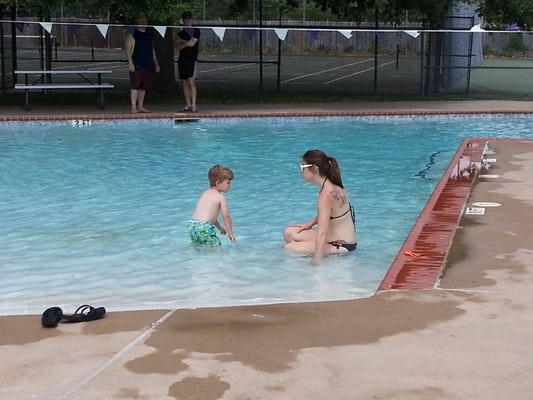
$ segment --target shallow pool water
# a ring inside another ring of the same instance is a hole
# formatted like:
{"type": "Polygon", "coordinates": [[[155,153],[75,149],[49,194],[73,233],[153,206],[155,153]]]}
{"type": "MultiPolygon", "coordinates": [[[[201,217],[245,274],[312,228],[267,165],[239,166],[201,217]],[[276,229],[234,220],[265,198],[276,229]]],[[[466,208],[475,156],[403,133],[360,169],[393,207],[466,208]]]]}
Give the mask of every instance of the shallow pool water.
{"type": "Polygon", "coordinates": [[[94,122],[90,127],[74,127],[67,123],[0,123],[0,314],[39,312],[51,304],[69,308],[86,303],[117,309],[165,307],[190,307],[353,298],[371,294],[376,288],[463,137],[480,136],[532,136],[532,116],[493,116],[463,117],[329,118],[224,120],[210,120],[175,125],[168,121],[122,121],[94,122]],[[282,232],[285,224],[305,221],[314,217],[318,188],[305,183],[298,168],[301,155],[308,149],[319,148],[336,157],[341,165],[343,179],[357,213],[358,250],[346,256],[326,258],[320,267],[310,267],[310,257],[299,257],[283,252],[282,232]],[[234,246],[224,239],[222,249],[200,251],[188,245],[187,226],[198,195],[208,186],[207,171],[213,163],[225,163],[236,172],[233,187],[227,196],[238,240],[234,246]]]}

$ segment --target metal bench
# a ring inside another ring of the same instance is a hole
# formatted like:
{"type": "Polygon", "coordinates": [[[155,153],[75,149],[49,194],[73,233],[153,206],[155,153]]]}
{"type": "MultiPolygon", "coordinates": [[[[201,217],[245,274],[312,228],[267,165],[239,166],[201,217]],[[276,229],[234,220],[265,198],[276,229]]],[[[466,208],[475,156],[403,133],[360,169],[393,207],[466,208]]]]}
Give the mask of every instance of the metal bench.
{"type": "Polygon", "coordinates": [[[24,84],[15,84],[14,90],[25,90],[25,108],[29,111],[29,91],[36,91],[61,90],[85,90],[83,89],[96,90],[98,91],[97,103],[103,110],[104,106],[104,90],[114,88],[114,84],[102,83],[102,75],[113,73],[109,70],[30,70],[26,71],[22,70],[16,70],[15,74],[20,75],[24,75],[24,84]],[[86,82],[78,83],[45,83],[45,77],[49,75],[50,79],[54,75],[76,75],[81,77],[86,82]],[[29,78],[32,75],[41,76],[31,83],[29,78]],[[92,80],[86,76],[96,76],[96,81],[92,80]]]}

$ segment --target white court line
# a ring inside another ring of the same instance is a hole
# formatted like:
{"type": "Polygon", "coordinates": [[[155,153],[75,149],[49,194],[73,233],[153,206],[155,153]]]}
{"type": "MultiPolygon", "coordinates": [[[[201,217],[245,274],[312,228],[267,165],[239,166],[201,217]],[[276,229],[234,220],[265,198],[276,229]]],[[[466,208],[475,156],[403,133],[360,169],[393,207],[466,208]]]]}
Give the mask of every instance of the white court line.
{"type": "Polygon", "coordinates": [[[328,69],[308,74],[303,75],[283,81],[280,83],[285,83],[300,79],[302,79],[311,76],[318,75],[323,73],[340,69],[359,64],[367,62],[373,60],[373,57],[372,59],[368,59],[349,64],[328,69]]]}
{"type": "Polygon", "coordinates": [[[252,66],[254,64],[247,63],[245,64],[241,64],[225,67],[216,68],[207,70],[203,70],[199,69],[199,72],[202,73],[212,72],[216,71],[232,69],[243,67],[248,68],[252,66]]]}
{"type": "MultiPolygon", "coordinates": [[[[199,70],[200,73],[204,73],[217,71],[224,70],[240,68],[241,67],[245,68],[249,68],[254,66],[257,64],[251,63],[242,63],[244,64],[239,64],[231,66],[225,67],[216,68],[208,70],[199,70]]],[[[265,60],[268,62],[275,61],[273,60],[265,60]]]]}
{"type": "MultiPolygon", "coordinates": [[[[351,77],[367,72],[374,70],[374,66],[370,68],[366,69],[355,73],[343,76],[323,83],[323,85],[327,85],[332,83],[346,78],[351,77]]],[[[395,60],[389,62],[378,65],[377,68],[391,64],[396,62],[395,60]]]]}
{"type": "Polygon", "coordinates": [[[71,69],[74,67],[87,67],[91,66],[96,67],[107,64],[116,64],[117,62],[115,61],[103,62],[87,64],[77,64],[74,60],[73,62],[74,66],[67,66],[63,67],[55,68],[55,70],[70,69],[71,69]]]}
{"type": "Polygon", "coordinates": [[[141,341],[153,333],[156,328],[160,325],[177,310],[171,310],[164,315],[151,325],[151,326],[130,342],[112,357],[108,360],[96,370],[92,373],[87,376],[82,380],[74,387],[62,395],[57,398],[59,399],[65,399],[77,391],[84,385],[101,373],[124,354],[141,341]]]}

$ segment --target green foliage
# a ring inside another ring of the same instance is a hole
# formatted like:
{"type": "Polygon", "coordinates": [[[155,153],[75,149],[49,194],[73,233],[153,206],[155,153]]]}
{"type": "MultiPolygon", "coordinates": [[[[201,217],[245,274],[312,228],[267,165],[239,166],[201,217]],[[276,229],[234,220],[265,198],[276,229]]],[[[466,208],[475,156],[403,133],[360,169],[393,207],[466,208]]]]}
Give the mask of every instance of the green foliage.
{"type": "Polygon", "coordinates": [[[504,48],[504,54],[510,56],[516,55],[518,53],[520,54],[525,53],[528,51],[528,47],[524,44],[522,37],[520,34],[511,34],[508,42],[504,48]]]}
{"type": "MultiPolygon", "coordinates": [[[[191,10],[199,20],[204,16],[208,19],[251,19],[253,3],[258,17],[259,0],[130,0],[0,0],[0,6],[7,9],[16,5],[21,8],[29,11],[38,10],[44,15],[58,15],[58,10],[63,6],[64,15],[83,18],[109,18],[111,22],[122,22],[134,20],[141,15],[146,15],[150,22],[165,24],[176,24],[184,10],[191,10]]],[[[442,16],[447,14],[453,0],[306,0],[306,20],[348,20],[352,21],[373,20],[377,11],[381,20],[399,22],[407,10],[423,16],[434,26],[438,26],[442,16]]],[[[487,22],[499,27],[504,27],[515,22],[523,29],[529,29],[533,24],[533,0],[477,0],[480,12],[487,22]]],[[[303,0],[263,0],[263,15],[265,19],[278,19],[280,8],[287,18],[301,19],[303,14],[303,0]]],[[[468,2],[473,0],[463,0],[468,2]]]]}
{"type": "MultiPolygon", "coordinates": [[[[311,21],[323,21],[327,20],[332,21],[337,19],[337,15],[336,17],[329,8],[322,9],[318,4],[312,1],[307,1],[305,7],[305,12],[306,20],[311,21]]],[[[299,2],[295,7],[291,7],[286,11],[285,16],[289,19],[298,20],[302,19],[304,11],[303,2],[299,2]]]]}
{"type": "Polygon", "coordinates": [[[344,20],[349,19],[357,21],[365,20],[370,21],[374,19],[377,12],[381,21],[385,20],[393,22],[397,22],[403,19],[406,10],[410,10],[422,15],[430,22],[434,25],[439,23],[441,17],[447,13],[453,0],[316,0],[323,10],[329,9],[340,19],[344,20]]]}
{"type": "Polygon", "coordinates": [[[488,22],[500,27],[505,27],[512,23],[516,23],[523,29],[527,29],[533,27],[533,0],[480,0],[480,12],[488,22]]]}

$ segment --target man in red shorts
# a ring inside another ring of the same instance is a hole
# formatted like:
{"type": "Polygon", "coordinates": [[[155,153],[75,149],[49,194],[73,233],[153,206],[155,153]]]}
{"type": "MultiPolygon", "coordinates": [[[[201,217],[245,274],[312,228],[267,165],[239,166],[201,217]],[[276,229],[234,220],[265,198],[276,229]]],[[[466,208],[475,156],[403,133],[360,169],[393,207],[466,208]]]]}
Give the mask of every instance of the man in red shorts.
{"type": "Polygon", "coordinates": [[[160,68],[155,52],[152,34],[146,31],[146,27],[147,21],[145,16],[138,19],[138,24],[132,34],[128,34],[126,41],[126,45],[130,75],[131,91],[130,90],[131,110],[132,113],[144,112],[150,112],[144,106],[144,101],[146,90],[151,86],[152,75],[153,71],[159,72],[160,68]]]}

